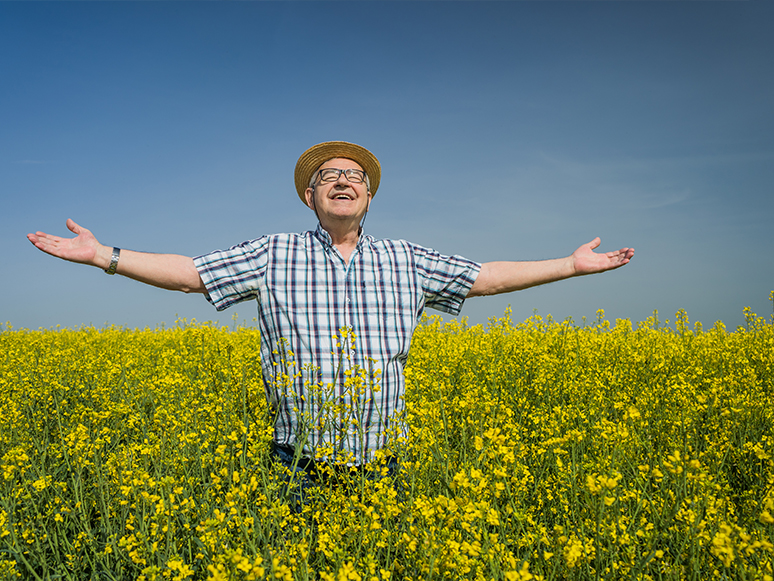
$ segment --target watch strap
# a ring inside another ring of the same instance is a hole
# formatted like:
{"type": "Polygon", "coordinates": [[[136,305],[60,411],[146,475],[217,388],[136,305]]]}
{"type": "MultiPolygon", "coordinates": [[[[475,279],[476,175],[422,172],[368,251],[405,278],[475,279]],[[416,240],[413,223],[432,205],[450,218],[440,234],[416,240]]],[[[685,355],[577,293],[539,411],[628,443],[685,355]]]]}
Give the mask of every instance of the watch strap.
{"type": "Polygon", "coordinates": [[[119,260],[120,254],[120,248],[113,247],[111,259],[110,263],[107,269],[105,269],[105,272],[110,275],[114,275],[116,273],[117,265],[119,260]]]}

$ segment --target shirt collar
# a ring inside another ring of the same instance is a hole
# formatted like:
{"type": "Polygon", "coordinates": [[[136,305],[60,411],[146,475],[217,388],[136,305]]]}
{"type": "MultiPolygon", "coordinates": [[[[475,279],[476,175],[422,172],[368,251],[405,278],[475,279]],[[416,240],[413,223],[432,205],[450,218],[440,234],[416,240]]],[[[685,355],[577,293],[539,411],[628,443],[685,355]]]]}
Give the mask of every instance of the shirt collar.
{"type": "Polygon", "coordinates": [[[327,247],[333,247],[332,239],[329,233],[322,227],[319,222],[316,229],[314,232],[314,236],[327,247]]]}
{"type": "MultiPolygon", "coordinates": [[[[332,239],[329,233],[318,223],[317,227],[313,234],[326,248],[332,248],[333,244],[332,239]]],[[[360,249],[366,241],[367,236],[361,232],[356,248],[360,249]]]]}

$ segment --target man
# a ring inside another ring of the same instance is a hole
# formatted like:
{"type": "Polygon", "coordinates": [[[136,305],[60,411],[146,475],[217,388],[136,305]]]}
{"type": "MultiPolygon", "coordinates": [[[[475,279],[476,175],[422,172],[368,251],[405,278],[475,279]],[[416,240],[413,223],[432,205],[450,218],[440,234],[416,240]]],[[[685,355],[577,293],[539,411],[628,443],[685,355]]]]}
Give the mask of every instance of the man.
{"type": "Polygon", "coordinates": [[[267,397],[275,412],[274,451],[283,460],[316,456],[360,466],[386,445],[393,420],[403,411],[404,369],[414,329],[425,306],[456,315],[467,297],[510,292],[567,278],[612,270],[629,262],[635,250],[628,248],[602,254],[595,253],[599,238],[582,246],[567,258],[533,262],[492,262],[481,265],[458,256],[450,257],[402,240],[376,240],[362,233],[362,223],[380,184],[381,168],[377,158],[365,148],[347,142],[325,142],[308,149],[299,159],[295,171],[295,186],[300,199],[317,214],[318,229],[301,234],[270,235],[196,258],[126,251],[101,245],[90,231],[68,219],[67,226],[77,237],[66,239],[38,232],[27,237],[41,250],[59,258],[95,266],[165,289],[202,293],[219,310],[246,299],[258,300],[262,368],[267,397]]]}

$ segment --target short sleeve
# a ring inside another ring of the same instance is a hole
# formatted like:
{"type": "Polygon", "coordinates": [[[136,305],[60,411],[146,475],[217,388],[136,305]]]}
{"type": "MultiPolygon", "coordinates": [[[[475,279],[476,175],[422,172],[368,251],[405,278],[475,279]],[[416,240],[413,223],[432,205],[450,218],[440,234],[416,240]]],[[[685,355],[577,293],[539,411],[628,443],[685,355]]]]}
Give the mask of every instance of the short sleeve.
{"type": "Polygon", "coordinates": [[[433,250],[412,244],[411,246],[423,292],[425,296],[425,306],[454,315],[458,315],[468,294],[474,283],[481,269],[481,264],[458,256],[445,256],[433,250]]]}
{"type": "Polygon", "coordinates": [[[194,258],[194,263],[207,291],[207,299],[220,311],[242,301],[257,298],[262,280],[265,274],[268,258],[269,237],[264,237],[234,246],[226,250],[219,250],[194,258]]]}

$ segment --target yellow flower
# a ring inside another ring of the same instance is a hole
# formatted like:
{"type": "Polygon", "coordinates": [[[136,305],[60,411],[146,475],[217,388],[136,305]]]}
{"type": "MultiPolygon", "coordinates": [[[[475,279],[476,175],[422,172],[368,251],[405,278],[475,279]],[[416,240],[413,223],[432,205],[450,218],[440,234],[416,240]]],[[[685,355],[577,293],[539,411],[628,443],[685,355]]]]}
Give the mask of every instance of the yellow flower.
{"type": "Polygon", "coordinates": [[[575,539],[566,545],[564,549],[564,557],[568,567],[573,568],[584,558],[583,544],[579,540],[575,539]]]}
{"type": "Polygon", "coordinates": [[[602,485],[599,479],[599,475],[595,474],[591,474],[586,476],[586,486],[592,494],[598,494],[602,489],[602,485]]]}
{"type": "Polygon", "coordinates": [[[519,570],[512,570],[505,573],[505,578],[509,581],[530,581],[536,578],[535,576],[529,572],[529,564],[525,561],[522,566],[519,570]]]}

